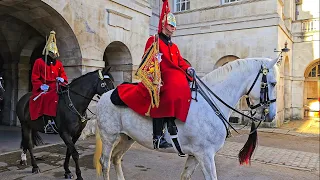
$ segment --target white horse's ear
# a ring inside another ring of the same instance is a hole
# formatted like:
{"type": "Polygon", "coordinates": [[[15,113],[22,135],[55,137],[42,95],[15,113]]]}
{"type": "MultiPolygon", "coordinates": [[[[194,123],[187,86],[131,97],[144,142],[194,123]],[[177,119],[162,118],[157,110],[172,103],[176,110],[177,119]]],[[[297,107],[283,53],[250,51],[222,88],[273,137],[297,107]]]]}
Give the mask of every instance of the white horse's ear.
{"type": "Polygon", "coordinates": [[[278,61],[278,57],[270,61],[269,62],[267,67],[269,68],[267,69],[271,69],[278,61]]]}

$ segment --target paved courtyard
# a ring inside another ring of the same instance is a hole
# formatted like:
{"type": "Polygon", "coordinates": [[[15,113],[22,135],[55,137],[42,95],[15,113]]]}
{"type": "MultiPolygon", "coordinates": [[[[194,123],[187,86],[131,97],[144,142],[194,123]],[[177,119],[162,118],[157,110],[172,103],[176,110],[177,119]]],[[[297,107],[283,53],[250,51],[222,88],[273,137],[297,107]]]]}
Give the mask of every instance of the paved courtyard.
{"type": "MultiPolygon", "coordinates": [[[[235,137],[228,139],[223,148],[219,152],[216,157],[216,161],[218,178],[222,180],[251,180],[297,180],[295,179],[315,180],[319,180],[319,137],[301,136],[295,136],[272,132],[259,132],[259,145],[254,155],[251,166],[239,166],[237,158],[238,151],[241,149],[247,137],[246,135],[235,135],[235,137]]],[[[181,158],[174,154],[165,154],[149,150],[136,144],[127,153],[123,159],[123,168],[126,179],[133,180],[147,179],[154,180],[174,180],[179,179],[186,158],[181,158]]],[[[26,167],[20,166],[19,163],[20,152],[7,153],[0,156],[0,178],[6,180],[21,179],[25,180],[44,179],[50,180],[59,179],[63,179],[64,171],[62,167],[65,151],[64,145],[59,144],[55,145],[36,149],[35,157],[42,159],[37,162],[43,173],[37,174],[31,174],[31,168],[30,164],[26,167]]],[[[94,137],[91,137],[86,140],[79,141],[78,148],[81,155],[80,161],[84,179],[102,179],[95,176],[95,171],[92,164],[92,157],[94,150],[94,137]]],[[[196,180],[202,180],[204,179],[199,166],[192,178],[196,180]]],[[[115,172],[111,165],[111,180],[116,179],[115,172]]],[[[73,172],[75,168],[70,168],[73,172]]],[[[73,161],[70,165],[73,166],[73,161]]]]}

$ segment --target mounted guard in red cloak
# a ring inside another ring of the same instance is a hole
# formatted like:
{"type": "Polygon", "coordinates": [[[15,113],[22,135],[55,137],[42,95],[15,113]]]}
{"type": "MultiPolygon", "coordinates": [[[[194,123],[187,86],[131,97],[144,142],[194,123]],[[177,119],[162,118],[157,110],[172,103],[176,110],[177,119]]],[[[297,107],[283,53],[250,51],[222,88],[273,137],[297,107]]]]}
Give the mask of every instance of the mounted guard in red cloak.
{"type": "MultiPolygon", "coordinates": [[[[171,37],[176,28],[176,20],[174,16],[170,11],[169,5],[167,0],[163,0],[163,5],[157,34],[149,38],[146,44],[142,62],[139,67],[136,74],[141,81],[141,82],[137,84],[125,83],[118,86],[111,97],[112,102],[117,105],[121,105],[125,104],[136,112],[144,116],[149,116],[153,118],[153,133],[154,149],[173,147],[163,137],[164,122],[174,123],[175,118],[185,122],[189,110],[191,99],[191,93],[188,80],[192,80],[188,73],[193,69],[182,57],[178,48],[178,46],[171,41],[171,37]]],[[[176,129],[171,130],[176,132],[176,129]]]]}
{"type": "Polygon", "coordinates": [[[56,43],[55,32],[51,30],[49,37],[45,46],[43,50],[43,57],[36,60],[33,67],[32,72],[31,78],[32,86],[32,95],[30,99],[29,104],[30,114],[31,120],[36,120],[42,116],[47,117],[44,119],[53,119],[56,115],[57,108],[58,102],[57,85],[60,83],[67,83],[68,79],[61,61],[57,60],[59,56],[58,49],[56,43]]]}

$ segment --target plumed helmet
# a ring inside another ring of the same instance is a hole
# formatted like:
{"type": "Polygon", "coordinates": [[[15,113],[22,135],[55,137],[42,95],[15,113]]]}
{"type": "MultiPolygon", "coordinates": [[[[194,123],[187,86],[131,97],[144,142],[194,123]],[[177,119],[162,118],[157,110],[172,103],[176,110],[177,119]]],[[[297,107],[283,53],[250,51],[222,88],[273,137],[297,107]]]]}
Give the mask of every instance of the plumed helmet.
{"type": "Polygon", "coordinates": [[[174,15],[170,12],[170,8],[169,5],[168,0],[162,0],[163,2],[163,4],[159,20],[158,31],[159,34],[162,30],[162,27],[167,25],[168,24],[172,25],[172,26],[176,27],[176,20],[174,15]]]}
{"type": "Polygon", "coordinates": [[[176,27],[176,20],[174,15],[170,12],[171,13],[169,13],[165,16],[167,17],[163,19],[165,20],[166,19],[167,20],[167,24],[171,25],[175,27],[176,27]]]}
{"type": "Polygon", "coordinates": [[[54,57],[59,57],[59,54],[58,49],[56,43],[55,31],[51,31],[49,37],[43,50],[43,54],[42,52],[43,55],[48,55],[49,53],[50,52],[54,54],[56,56],[54,57]]]}

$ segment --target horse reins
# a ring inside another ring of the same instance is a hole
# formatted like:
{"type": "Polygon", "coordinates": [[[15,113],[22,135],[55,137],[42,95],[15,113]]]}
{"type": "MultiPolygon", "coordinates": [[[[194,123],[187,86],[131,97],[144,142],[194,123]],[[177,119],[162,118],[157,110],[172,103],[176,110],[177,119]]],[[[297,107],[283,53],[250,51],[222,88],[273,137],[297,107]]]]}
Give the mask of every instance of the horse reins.
{"type": "MultiPolygon", "coordinates": [[[[67,96],[70,103],[68,105],[65,100],[65,102],[67,106],[70,111],[76,114],[81,118],[81,122],[84,122],[89,120],[93,118],[96,114],[92,112],[89,108],[86,108],[86,110],[90,110],[88,111],[94,115],[90,118],[87,117],[86,112],[85,115],[81,115],[81,114],[75,107],[72,101],[70,96],[70,92],[71,92],[82,97],[91,101],[93,101],[97,102],[99,101],[92,98],[89,98],[75,91],[71,90],[69,85],[65,84],[64,84],[67,89],[59,91],[58,89],[59,85],[59,82],[57,82],[57,91],[59,94],[63,94],[67,93],[67,96]]],[[[106,85],[105,78],[111,78],[107,75],[102,76],[101,70],[98,71],[99,75],[99,79],[102,81],[101,86],[101,87],[105,89],[105,92],[109,91],[111,89],[107,88],[106,89],[106,85]]]]}
{"type": "MultiPolygon", "coordinates": [[[[267,76],[266,76],[269,71],[266,67],[261,67],[254,81],[249,90],[246,94],[246,100],[248,105],[251,109],[255,109],[262,106],[265,106],[264,113],[265,118],[267,117],[266,116],[269,112],[269,107],[271,103],[276,102],[276,99],[270,100],[269,97],[268,91],[267,76]],[[262,72],[262,77],[260,95],[260,103],[254,106],[250,104],[250,102],[249,95],[257,81],[257,80],[262,72]]],[[[197,101],[197,93],[199,88],[199,92],[211,107],[214,111],[217,116],[221,119],[226,129],[227,133],[227,138],[230,133],[228,128],[226,124],[228,124],[233,130],[239,134],[239,133],[229,122],[222,114],[218,107],[213,103],[214,101],[210,98],[209,97],[202,88],[202,86],[212,95],[228,108],[243,116],[248,118],[254,122],[260,121],[257,127],[252,131],[249,133],[251,134],[256,131],[259,126],[260,126],[261,122],[265,120],[266,119],[260,119],[253,117],[251,117],[239,111],[232,107],[226,103],[211,90],[206,85],[196,74],[194,70],[192,74],[193,79],[191,89],[195,91],[196,92],[194,100],[197,101]],[[201,84],[201,86],[200,85],[197,81],[198,80],[201,84]]],[[[251,116],[255,115],[251,113],[251,116]]]]}

